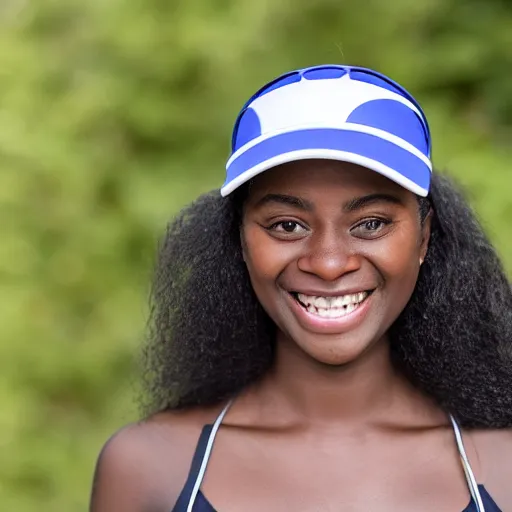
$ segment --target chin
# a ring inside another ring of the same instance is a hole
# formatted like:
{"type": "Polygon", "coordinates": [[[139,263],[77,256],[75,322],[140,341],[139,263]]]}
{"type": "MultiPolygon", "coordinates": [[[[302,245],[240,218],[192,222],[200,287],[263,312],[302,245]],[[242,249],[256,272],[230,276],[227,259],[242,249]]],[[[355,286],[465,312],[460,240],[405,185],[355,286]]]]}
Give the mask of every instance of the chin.
{"type": "Polygon", "coordinates": [[[355,335],[346,334],[341,336],[336,339],[328,339],[334,336],[311,335],[306,338],[299,339],[295,338],[295,344],[308,356],[312,359],[324,365],[333,366],[344,366],[359,360],[385,343],[379,341],[375,341],[377,337],[372,337],[360,335],[355,335]]]}

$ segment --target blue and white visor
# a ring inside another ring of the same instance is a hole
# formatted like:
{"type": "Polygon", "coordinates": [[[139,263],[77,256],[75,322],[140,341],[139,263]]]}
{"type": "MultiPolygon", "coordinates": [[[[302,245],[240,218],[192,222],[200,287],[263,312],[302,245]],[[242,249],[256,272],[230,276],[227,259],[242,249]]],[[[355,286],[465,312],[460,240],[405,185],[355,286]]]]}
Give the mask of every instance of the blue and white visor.
{"type": "Polygon", "coordinates": [[[384,75],[368,69],[350,66],[326,65],[294,71],[281,76],[260,89],[246,104],[236,120],[232,141],[232,152],[226,166],[227,178],[221,189],[222,196],[226,196],[253,177],[273,167],[289,162],[308,159],[328,159],[354,163],[378,172],[419,196],[428,195],[432,171],[430,130],[425,116],[416,100],[402,87],[384,75]]]}

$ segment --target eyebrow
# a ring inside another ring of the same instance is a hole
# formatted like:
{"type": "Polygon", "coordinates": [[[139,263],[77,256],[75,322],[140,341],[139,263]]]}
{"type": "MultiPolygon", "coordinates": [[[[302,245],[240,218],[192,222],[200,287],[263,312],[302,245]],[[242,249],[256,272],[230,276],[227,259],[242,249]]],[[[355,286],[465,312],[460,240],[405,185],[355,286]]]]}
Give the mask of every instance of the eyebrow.
{"type": "MultiPolygon", "coordinates": [[[[343,210],[346,212],[352,212],[363,208],[375,203],[382,202],[402,205],[404,204],[402,200],[396,196],[384,193],[375,193],[364,196],[355,198],[347,202],[343,206],[343,210]]],[[[282,194],[267,194],[260,199],[256,204],[257,208],[269,203],[276,203],[291,206],[306,211],[314,211],[314,206],[311,202],[299,197],[282,194]]]]}
{"type": "Polygon", "coordinates": [[[347,212],[352,212],[365,207],[372,204],[380,202],[390,203],[394,204],[403,205],[403,201],[398,197],[390,194],[379,193],[376,193],[352,199],[343,205],[343,210],[347,212]]]}
{"type": "Polygon", "coordinates": [[[256,204],[257,207],[260,207],[266,204],[271,203],[276,203],[288,205],[297,208],[307,211],[312,211],[314,208],[312,203],[306,200],[299,197],[281,194],[267,194],[260,199],[256,204]]]}

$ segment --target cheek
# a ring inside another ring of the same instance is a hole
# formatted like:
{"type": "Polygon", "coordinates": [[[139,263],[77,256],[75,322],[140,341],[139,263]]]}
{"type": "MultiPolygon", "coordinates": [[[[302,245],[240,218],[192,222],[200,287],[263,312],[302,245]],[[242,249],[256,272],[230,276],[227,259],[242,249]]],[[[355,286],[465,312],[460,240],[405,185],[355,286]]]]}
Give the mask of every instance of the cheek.
{"type": "Polygon", "coordinates": [[[411,230],[403,230],[386,240],[379,249],[376,255],[375,263],[389,284],[403,289],[412,291],[415,285],[419,272],[420,246],[419,240],[415,237],[411,237],[411,230]]]}
{"type": "Polygon", "coordinates": [[[244,256],[253,286],[256,290],[261,289],[262,285],[269,281],[274,282],[286,267],[293,259],[292,251],[289,250],[280,243],[274,240],[259,226],[252,226],[248,227],[244,227],[243,238],[244,236],[244,256]]]}

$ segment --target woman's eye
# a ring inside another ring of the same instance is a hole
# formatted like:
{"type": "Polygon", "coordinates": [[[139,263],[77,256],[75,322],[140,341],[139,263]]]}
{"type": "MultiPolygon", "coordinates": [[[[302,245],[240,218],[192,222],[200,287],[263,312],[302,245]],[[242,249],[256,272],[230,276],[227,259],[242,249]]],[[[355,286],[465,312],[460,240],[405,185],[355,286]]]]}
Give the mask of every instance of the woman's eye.
{"type": "Polygon", "coordinates": [[[269,229],[272,231],[285,234],[301,234],[307,230],[301,225],[297,222],[293,221],[282,221],[272,225],[269,229]]]}
{"type": "Polygon", "coordinates": [[[363,224],[365,229],[369,231],[376,231],[383,227],[384,225],[383,221],[377,219],[373,219],[368,221],[363,224]]]}
{"type": "Polygon", "coordinates": [[[353,228],[352,232],[362,237],[368,238],[375,237],[381,234],[384,229],[391,223],[382,219],[374,219],[369,219],[362,222],[358,225],[353,228]]]}

